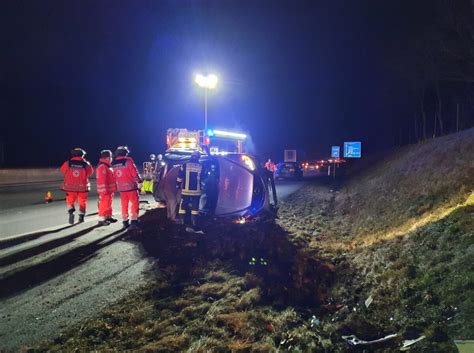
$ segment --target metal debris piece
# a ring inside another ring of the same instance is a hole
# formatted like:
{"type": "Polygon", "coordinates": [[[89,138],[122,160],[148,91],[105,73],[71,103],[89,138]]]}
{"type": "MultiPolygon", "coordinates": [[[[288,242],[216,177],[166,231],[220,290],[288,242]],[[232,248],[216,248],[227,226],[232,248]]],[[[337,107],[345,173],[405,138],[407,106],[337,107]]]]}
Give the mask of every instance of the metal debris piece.
{"type": "Polygon", "coordinates": [[[320,321],[314,314],[310,319],[309,321],[310,325],[311,329],[312,328],[320,324],[320,321]]]}
{"type": "Polygon", "coordinates": [[[427,337],[423,335],[418,338],[411,340],[405,340],[403,341],[403,345],[400,349],[400,351],[406,351],[410,349],[412,345],[426,338],[427,337]]]}
{"type": "Polygon", "coordinates": [[[371,304],[373,302],[373,298],[371,294],[365,301],[365,305],[367,309],[371,304]]]}
{"type": "Polygon", "coordinates": [[[342,337],[348,344],[352,346],[359,345],[367,345],[384,342],[398,336],[398,334],[391,334],[376,340],[368,341],[362,340],[355,336],[356,335],[342,336],[342,337]]]}

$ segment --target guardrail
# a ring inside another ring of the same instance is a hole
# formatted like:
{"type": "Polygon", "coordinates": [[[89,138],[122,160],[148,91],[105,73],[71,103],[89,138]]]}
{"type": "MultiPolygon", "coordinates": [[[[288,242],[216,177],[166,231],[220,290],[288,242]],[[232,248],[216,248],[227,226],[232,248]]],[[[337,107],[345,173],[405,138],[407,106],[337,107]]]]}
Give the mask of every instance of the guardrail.
{"type": "Polygon", "coordinates": [[[0,185],[3,186],[18,184],[44,182],[61,181],[64,177],[58,168],[33,168],[23,169],[18,168],[14,169],[0,169],[0,185]]]}

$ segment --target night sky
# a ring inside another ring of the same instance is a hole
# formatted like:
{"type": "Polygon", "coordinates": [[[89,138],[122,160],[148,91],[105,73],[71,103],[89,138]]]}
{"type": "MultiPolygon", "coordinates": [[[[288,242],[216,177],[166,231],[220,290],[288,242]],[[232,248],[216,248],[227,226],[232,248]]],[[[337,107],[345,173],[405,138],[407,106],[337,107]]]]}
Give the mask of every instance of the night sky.
{"type": "Polygon", "coordinates": [[[295,148],[306,152],[308,157],[328,157],[331,144],[340,144],[346,140],[362,140],[367,153],[395,145],[399,117],[409,112],[403,85],[390,68],[392,49],[430,21],[430,7],[421,1],[177,1],[15,1],[1,1],[0,10],[1,47],[0,62],[0,95],[1,139],[5,147],[5,166],[58,166],[67,157],[71,148],[82,147],[88,151],[88,158],[95,163],[99,150],[127,144],[139,162],[151,152],[163,151],[166,127],[203,128],[203,92],[193,83],[193,74],[201,70],[215,73],[220,77],[219,88],[209,96],[209,126],[242,130],[252,137],[254,154],[281,160],[284,148],[295,148]]]}

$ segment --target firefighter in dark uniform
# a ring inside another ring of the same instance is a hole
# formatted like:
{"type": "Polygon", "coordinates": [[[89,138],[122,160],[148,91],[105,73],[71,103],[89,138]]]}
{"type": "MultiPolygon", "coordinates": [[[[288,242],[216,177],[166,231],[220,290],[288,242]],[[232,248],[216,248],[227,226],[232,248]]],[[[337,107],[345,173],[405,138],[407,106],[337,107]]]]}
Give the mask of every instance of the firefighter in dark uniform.
{"type": "Polygon", "coordinates": [[[202,164],[199,161],[200,157],[200,153],[196,151],[191,156],[190,160],[182,165],[178,174],[176,187],[181,190],[181,200],[178,214],[184,218],[184,223],[186,226],[186,231],[191,232],[195,232],[196,223],[196,219],[199,213],[199,203],[202,192],[201,189],[201,179],[203,172],[202,164]],[[188,222],[190,212],[190,216],[191,224],[188,222]]]}

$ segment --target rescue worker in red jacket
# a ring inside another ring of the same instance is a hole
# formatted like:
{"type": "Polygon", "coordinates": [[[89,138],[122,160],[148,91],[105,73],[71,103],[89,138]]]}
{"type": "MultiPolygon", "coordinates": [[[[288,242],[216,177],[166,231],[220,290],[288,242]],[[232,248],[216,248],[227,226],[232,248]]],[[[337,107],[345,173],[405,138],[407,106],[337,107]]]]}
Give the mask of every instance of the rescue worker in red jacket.
{"type": "Polygon", "coordinates": [[[61,190],[66,191],[66,200],[69,216],[69,224],[74,224],[75,214],[74,216],[76,200],[79,204],[79,223],[84,222],[87,204],[87,198],[90,187],[89,178],[93,173],[93,169],[89,162],[85,158],[86,152],[80,148],[76,148],[71,151],[71,159],[63,163],[60,169],[64,175],[64,179],[61,190]]]}
{"type": "Polygon", "coordinates": [[[111,223],[115,223],[117,220],[112,217],[112,204],[114,193],[116,190],[115,178],[111,167],[112,159],[112,152],[109,150],[102,150],[99,162],[96,171],[97,189],[99,197],[98,212],[99,210],[99,219],[98,226],[107,226],[111,223]]]}
{"type": "Polygon", "coordinates": [[[266,162],[265,165],[265,169],[270,172],[273,173],[276,171],[276,166],[274,162],[269,158],[266,162]]]}
{"type": "Polygon", "coordinates": [[[115,177],[117,189],[120,193],[122,212],[123,227],[133,230],[138,229],[139,201],[139,184],[142,181],[137,168],[132,158],[128,156],[130,152],[127,146],[119,146],[115,152],[115,158],[113,162],[113,172],[115,177]],[[130,216],[129,213],[129,203],[130,205],[130,216]],[[130,218],[131,224],[129,221],[130,218]]]}

